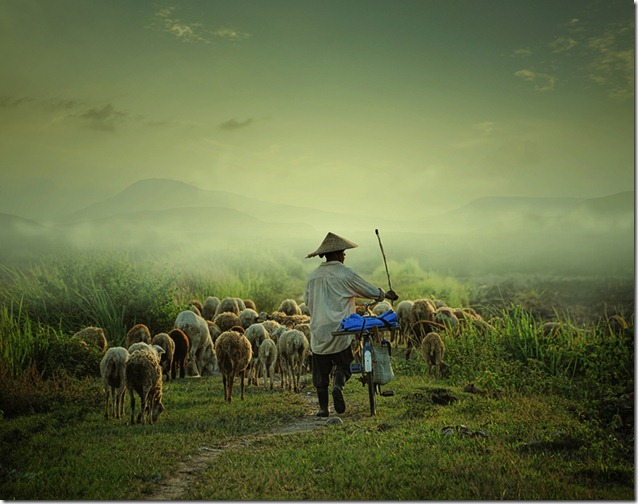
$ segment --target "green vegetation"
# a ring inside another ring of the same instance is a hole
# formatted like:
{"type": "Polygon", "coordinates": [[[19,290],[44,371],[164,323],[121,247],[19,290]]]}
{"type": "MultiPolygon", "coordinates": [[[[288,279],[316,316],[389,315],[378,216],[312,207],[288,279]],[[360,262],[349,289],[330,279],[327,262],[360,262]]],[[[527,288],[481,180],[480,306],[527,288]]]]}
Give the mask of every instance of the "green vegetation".
{"type": "MultiPolygon", "coordinates": [[[[260,310],[273,311],[283,298],[301,298],[308,273],[317,263],[303,262],[285,251],[232,251],[228,250],[185,261],[119,253],[64,255],[43,258],[37,263],[0,269],[0,458],[0,496],[5,499],[133,500],[151,496],[192,457],[224,448],[180,498],[192,500],[431,500],[634,500],[634,337],[632,316],[628,328],[617,329],[595,317],[572,317],[566,304],[547,307],[561,296],[547,296],[547,284],[523,282],[523,291],[459,279],[423,270],[414,259],[389,264],[394,287],[403,298],[436,297],[453,306],[475,306],[495,328],[489,332],[470,325],[457,334],[443,334],[451,377],[439,380],[429,377],[418,351],[407,361],[402,347],[392,351],[396,379],[385,387],[396,391],[393,397],[379,397],[377,417],[368,416],[367,391],[354,376],[346,386],[347,411],[341,424],[287,436],[264,435],[308,414],[305,396],[315,397],[309,373],[300,394],[248,386],[246,399],[225,404],[220,376],[190,378],[164,383],[164,403],[167,409],[155,425],[127,425],[127,420],[103,419],[104,399],[99,372],[100,353],[69,337],[87,324],[104,327],[110,346],[122,344],[127,327],[145,322],[154,333],[170,329],[177,313],[193,299],[229,295],[253,299],[260,310]],[[541,325],[548,320],[561,323],[563,330],[545,334],[541,325]]],[[[587,289],[599,310],[605,300],[595,299],[597,280],[578,279],[578,306],[587,306],[582,291],[587,289]]],[[[385,267],[371,264],[356,269],[379,285],[386,285],[385,267]]],[[[615,306],[614,314],[633,310],[632,306],[615,306]]],[[[613,284],[606,283],[605,292],[613,292],[613,284]]]]}

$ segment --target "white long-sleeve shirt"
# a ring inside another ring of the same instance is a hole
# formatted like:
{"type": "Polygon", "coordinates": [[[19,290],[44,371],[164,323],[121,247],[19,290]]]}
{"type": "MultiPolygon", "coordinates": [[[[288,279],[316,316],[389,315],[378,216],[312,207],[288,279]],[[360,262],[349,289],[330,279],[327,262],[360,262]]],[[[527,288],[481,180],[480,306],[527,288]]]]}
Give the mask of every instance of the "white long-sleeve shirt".
{"type": "Polygon", "coordinates": [[[330,354],[339,352],[349,346],[353,340],[353,335],[334,336],[330,333],[337,330],[343,318],[347,317],[356,311],[355,301],[356,297],[379,300],[383,300],[385,296],[385,291],[370,284],[350,268],[337,261],[322,262],[309,276],[306,287],[304,299],[310,311],[311,317],[310,325],[311,333],[311,352],[319,354],[330,354]]]}

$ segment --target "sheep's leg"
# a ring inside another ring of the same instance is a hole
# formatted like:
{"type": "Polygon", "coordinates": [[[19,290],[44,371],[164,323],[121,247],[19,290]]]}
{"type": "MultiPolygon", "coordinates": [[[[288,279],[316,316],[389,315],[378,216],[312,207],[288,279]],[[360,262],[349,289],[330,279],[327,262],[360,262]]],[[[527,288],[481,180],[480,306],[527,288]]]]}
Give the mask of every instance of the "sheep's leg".
{"type": "Polygon", "coordinates": [[[130,421],[131,426],[135,423],[134,419],[135,405],[135,391],[129,391],[130,395],[131,414],[130,421]]]}
{"type": "Polygon", "coordinates": [[[245,370],[242,370],[240,374],[241,382],[241,400],[244,400],[245,396],[245,383],[244,379],[246,372],[245,370]]]}
{"type": "Polygon", "coordinates": [[[124,387],[120,387],[118,391],[117,400],[117,417],[118,419],[122,417],[124,413],[124,406],[125,394],[126,390],[124,387]]]}
{"type": "Polygon", "coordinates": [[[106,401],[105,408],[105,419],[108,419],[109,415],[109,398],[110,392],[108,387],[105,387],[105,403],[106,401]]]}
{"type": "Polygon", "coordinates": [[[232,394],[234,382],[235,372],[234,368],[229,375],[228,380],[228,385],[227,402],[232,402],[232,394]]]}

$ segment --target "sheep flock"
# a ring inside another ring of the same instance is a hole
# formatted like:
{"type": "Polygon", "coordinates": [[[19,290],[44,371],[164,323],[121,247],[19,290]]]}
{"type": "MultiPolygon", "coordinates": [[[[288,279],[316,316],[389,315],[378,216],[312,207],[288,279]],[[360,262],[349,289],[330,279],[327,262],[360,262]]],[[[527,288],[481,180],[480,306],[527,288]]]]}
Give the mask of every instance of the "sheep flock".
{"type": "MultiPolygon", "coordinates": [[[[124,339],[125,346],[108,347],[105,331],[98,327],[85,327],[72,337],[98,347],[104,354],[100,366],[104,395],[104,418],[125,418],[125,395],[130,397],[129,423],[155,423],[162,412],[166,410],[162,401],[164,383],[179,379],[196,379],[203,376],[221,376],[224,387],[224,401],[230,404],[231,400],[235,383],[241,388],[240,400],[244,400],[246,386],[264,387],[274,391],[274,375],[279,374],[282,391],[297,393],[301,392],[304,375],[311,371],[310,326],[311,315],[306,305],[293,299],[284,299],[273,312],[259,311],[253,300],[234,297],[218,298],[210,295],[203,301],[191,300],[177,316],[172,326],[154,335],[144,323],[138,323],[129,329],[124,339]],[[135,405],[139,397],[139,410],[135,405]]],[[[414,348],[420,351],[429,376],[438,379],[449,378],[450,366],[444,361],[447,339],[457,337],[465,331],[481,335],[499,330],[499,319],[486,320],[474,309],[467,307],[454,308],[437,299],[402,300],[393,306],[386,302],[379,303],[371,310],[364,305],[357,305],[357,313],[374,316],[393,309],[399,322],[396,328],[379,330],[379,337],[385,338],[396,348],[405,348],[405,359],[409,359],[414,348]]],[[[546,323],[537,327],[540,334],[550,336],[565,330],[577,330],[558,323],[546,323]]],[[[610,323],[623,327],[622,323],[614,319],[610,323]]]]}

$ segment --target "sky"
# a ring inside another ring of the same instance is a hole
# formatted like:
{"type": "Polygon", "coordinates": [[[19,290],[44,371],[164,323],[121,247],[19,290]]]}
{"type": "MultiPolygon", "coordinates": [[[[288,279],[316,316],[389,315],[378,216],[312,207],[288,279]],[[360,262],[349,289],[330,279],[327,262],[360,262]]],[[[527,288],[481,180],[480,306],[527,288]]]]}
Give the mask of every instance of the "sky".
{"type": "Polygon", "coordinates": [[[141,178],[173,178],[204,189],[229,191],[263,200],[322,209],[376,215],[428,215],[453,209],[485,196],[565,197],[596,198],[634,189],[634,93],[635,4],[627,0],[184,0],[180,1],[76,0],[0,0],[0,212],[38,219],[54,218],[114,195],[141,178]]]}

